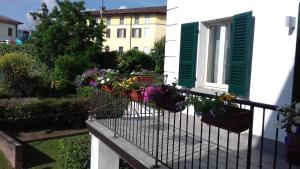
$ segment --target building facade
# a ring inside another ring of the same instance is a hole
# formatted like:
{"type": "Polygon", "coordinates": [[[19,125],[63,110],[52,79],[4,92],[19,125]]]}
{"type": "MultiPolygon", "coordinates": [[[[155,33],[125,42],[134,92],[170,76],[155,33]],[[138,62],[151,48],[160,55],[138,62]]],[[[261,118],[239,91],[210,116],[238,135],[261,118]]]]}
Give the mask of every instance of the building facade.
{"type": "MultiPolygon", "coordinates": [[[[106,24],[106,33],[104,46],[106,51],[126,51],[132,49],[136,49],[144,52],[149,53],[154,44],[154,42],[165,36],[166,12],[166,6],[160,6],[158,7],[150,7],[140,8],[122,9],[108,10],[104,10],[102,15],[104,20],[106,24]]],[[[101,15],[99,11],[95,11],[91,14],[98,19],[100,23],[101,15]]]]}
{"type": "Polygon", "coordinates": [[[14,42],[16,40],[17,36],[18,25],[22,24],[22,23],[13,19],[0,15],[0,41],[10,41],[14,42]]]}
{"type": "MultiPolygon", "coordinates": [[[[251,101],[264,103],[281,106],[299,100],[300,59],[299,42],[296,46],[296,41],[299,40],[299,28],[296,21],[299,20],[299,0],[293,0],[288,2],[254,1],[245,1],[241,2],[233,0],[225,1],[169,0],[168,5],[166,34],[165,67],[164,73],[168,75],[168,83],[171,83],[175,78],[179,79],[179,85],[193,90],[211,94],[216,92],[220,93],[225,92],[231,92],[237,94],[240,98],[247,99],[251,101]]],[[[274,139],[275,131],[276,112],[267,112],[265,117],[262,116],[263,112],[255,111],[254,118],[254,134],[259,135],[262,133],[262,127],[255,124],[261,124],[264,118],[265,126],[264,131],[267,138],[274,139]]],[[[280,130],[279,135],[282,142],[286,133],[282,130],[280,130]]]]}

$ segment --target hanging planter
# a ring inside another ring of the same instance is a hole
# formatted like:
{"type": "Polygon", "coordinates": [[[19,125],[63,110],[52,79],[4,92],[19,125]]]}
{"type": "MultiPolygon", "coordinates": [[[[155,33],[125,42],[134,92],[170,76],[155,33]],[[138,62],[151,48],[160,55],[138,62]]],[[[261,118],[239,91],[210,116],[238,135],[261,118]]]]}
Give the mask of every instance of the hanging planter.
{"type": "Polygon", "coordinates": [[[226,111],[224,115],[218,116],[216,118],[215,114],[217,113],[204,113],[202,114],[202,118],[201,120],[205,123],[224,129],[232,132],[239,133],[249,129],[252,119],[252,115],[251,111],[234,107],[226,107],[225,105],[222,109],[226,111]]]}
{"type": "Polygon", "coordinates": [[[185,103],[184,105],[185,96],[178,95],[175,97],[170,97],[163,95],[162,95],[158,97],[161,97],[159,98],[153,99],[153,100],[157,107],[173,112],[179,112],[185,109],[185,103]]]}
{"type": "Polygon", "coordinates": [[[289,141],[287,147],[287,161],[293,164],[295,164],[300,165],[300,135],[295,134],[295,135],[292,136],[294,137],[288,136],[289,141]]]}
{"type": "Polygon", "coordinates": [[[142,89],[134,90],[134,89],[130,91],[129,94],[130,99],[134,101],[142,101],[144,98],[142,94],[142,89]]]}

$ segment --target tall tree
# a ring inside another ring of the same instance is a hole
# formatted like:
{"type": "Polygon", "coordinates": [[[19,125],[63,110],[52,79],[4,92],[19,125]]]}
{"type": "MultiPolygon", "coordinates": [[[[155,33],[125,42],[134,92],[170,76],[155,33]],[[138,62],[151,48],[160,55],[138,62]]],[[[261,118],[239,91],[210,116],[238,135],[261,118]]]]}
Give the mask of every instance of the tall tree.
{"type": "Polygon", "coordinates": [[[161,73],[159,74],[163,73],[164,69],[164,64],[165,48],[165,37],[163,37],[154,43],[154,47],[151,49],[151,53],[150,54],[153,59],[155,62],[156,63],[155,70],[156,73],[161,73]]]}

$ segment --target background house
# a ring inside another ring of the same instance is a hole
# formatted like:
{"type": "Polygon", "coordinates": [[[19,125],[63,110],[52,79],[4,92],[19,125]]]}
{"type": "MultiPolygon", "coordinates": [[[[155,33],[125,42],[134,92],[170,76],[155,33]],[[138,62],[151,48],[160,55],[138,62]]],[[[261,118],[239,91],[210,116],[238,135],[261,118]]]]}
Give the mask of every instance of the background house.
{"type": "MultiPolygon", "coordinates": [[[[248,99],[252,101],[276,105],[284,105],[289,103],[293,100],[299,100],[299,79],[300,73],[299,68],[299,42],[296,48],[297,33],[297,28],[299,36],[299,29],[296,22],[299,14],[299,0],[294,0],[282,2],[266,1],[238,1],[234,0],[224,1],[205,1],[189,0],[185,1],[175,0],[168,0],[166,35],[165,68],[165,72],[168,76],[168,83],[171,83],[175,78],[179,78],[179,86],[191,87],[194,90],[207,93],[224,92],[232,92],[237,94],[241,98],[248,99]],[[298,50],[295,58],[296,49],[298,50]]],[[[265,123],[265,133],[267,138],[274,138],[275,131],[276,112],[266,112],[265,123]]],[[[262,127],[255,124],[262,124],[262,112],[255,111],[254,118],[254,134],[260,135],[262,131],[262,127]]],[[[282,141],[285,134],[282,130],[279,134],[282,141]]]]}
{"type": "MultiPolygon", "coordinates": [[[[103,46],[106,47],[106,50],[113,51],[126,51],[130,49],[137,49],[146,53],[149,53],[151,48],[153,47],[154,42],[165,36],[166,10],[166,6],[160,6],[156,7],[152,7],[136,8],[125,9],[103,10],[103,18],[105,21],[107,27],[106,30],[106,41],[103,46]]],[[[94,17],[98,18],[98,22],[100,22],[100,11],[93,11],[92,14],[94,17]]]]}
{"type": "Polygon", "coordinates": [[[22,24],[22,23],[13,19],[0,15],[0,41],[7,41],[5,40],[15,41],[17,37],[17,35],[18,25],[22,24]]]}

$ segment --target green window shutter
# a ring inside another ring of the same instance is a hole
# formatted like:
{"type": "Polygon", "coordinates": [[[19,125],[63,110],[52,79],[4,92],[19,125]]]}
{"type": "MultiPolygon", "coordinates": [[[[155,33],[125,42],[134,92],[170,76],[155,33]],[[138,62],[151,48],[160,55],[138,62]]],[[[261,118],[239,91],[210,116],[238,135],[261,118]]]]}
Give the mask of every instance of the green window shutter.
{"type": "Polygon", "coordinates": [[[179,83],[177,83],[181,86],[190,88],[195,86],[196,74],[196,61],[197,53],[198,33],[198,22],[194,22],[192,23],[182,24],[181,27],[181,32],[180,51],[179,72],[179,83]]]}
{"type": "Polygon", "coordinates": [[[253,41],[254,23],[254,19],[252,16],[252,12],[245,13],[239,14],[233,17],[231,40],[230,62],[229,83],[229,91],[238,95],[247,97],[249,94],[249,90],[251,73],[252,51],[253,41]]]}
{"type": "Polygon", "coordinates": [[[299,102],[300,100],[300,5],[299,3],[298,17],[297,34],[296,51],[295,57],[294,70],[293,86],[292,101],[294,101],[299,102]]]}

